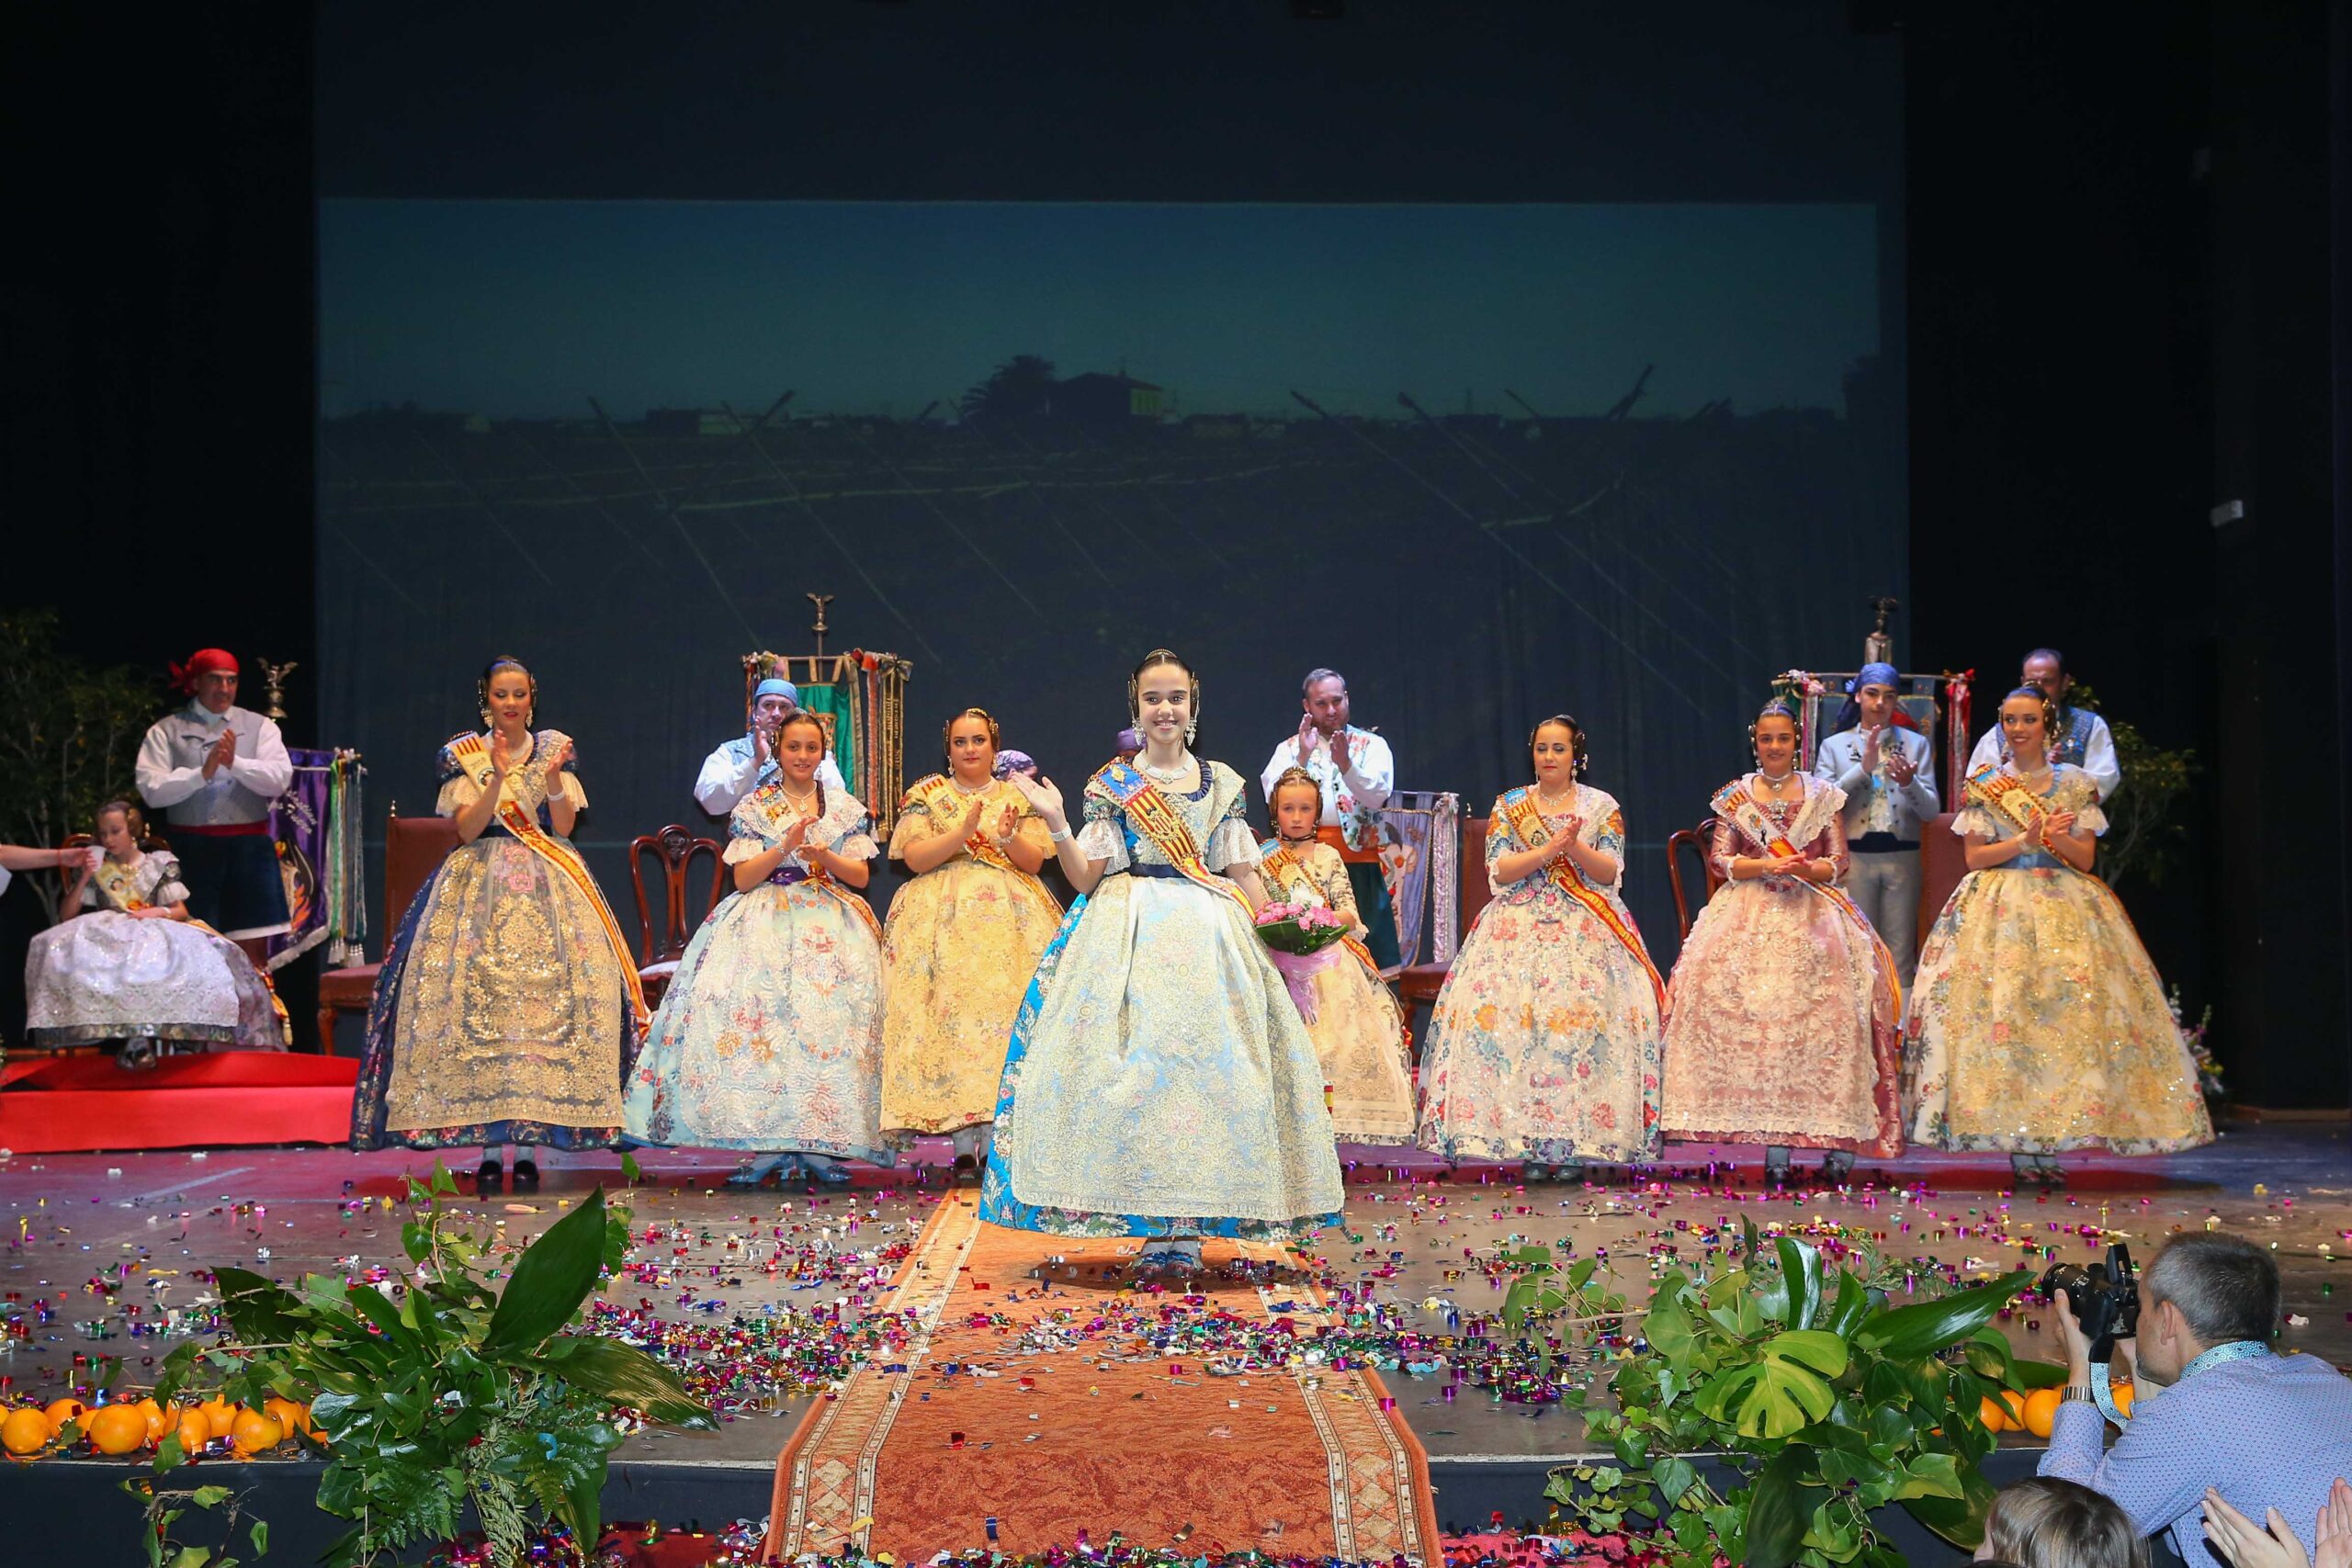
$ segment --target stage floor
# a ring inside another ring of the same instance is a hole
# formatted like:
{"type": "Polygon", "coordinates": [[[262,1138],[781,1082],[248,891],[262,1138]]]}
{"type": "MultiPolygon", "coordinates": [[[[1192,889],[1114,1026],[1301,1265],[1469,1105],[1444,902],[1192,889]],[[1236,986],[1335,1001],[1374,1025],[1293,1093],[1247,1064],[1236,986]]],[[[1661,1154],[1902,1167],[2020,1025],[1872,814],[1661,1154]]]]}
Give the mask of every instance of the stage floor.
{"type": "MultiPolygon", "coordinates": [[[[2117,1234],[2144,1258],[2166,1233],[2218,1226],[2275,1245],[2286,1280],[2290,1347],[2352,1365],[2352,1297],[2331,1294],[2352,1243],[2352,1133],[2342,1123],[2236,1125],[2209,1149],[2153,1161],[2071,1156],[2068,1189],[2009,1192],[2005,1158],[1919,1154],[1864,1166],[1850,1189],[1766,1199],[1755,1187],[1758,1150],[1724,1150],[1737,1168],[1710,1179],[1702,1150],[1685,1150],[1637,1188],[1624,1179],[1521,1187],[1512,1169],[1470,1165],[1451,1177],[1427,1157],[1351,1147],[1345,1233],[1323,1238],[1330,1282],[1410,1306],[1431,1333],[1446,1330],[1432,1300],[1491,1313],[1500,1292],[1466,1261],[1504,1243],[1566,1243],[1587,1257],[1604,1247],[1628,1294],[1644,1293],[1653,1251],[1668,1244],[1695,1257],[1698,1235],[1740,1219],[1851,1225],[1886,1234],[1886,1253],[1977,1269],[2041,1266],[2041,1248],[2085,1261],[2098,1254],[2081,1226],[2117,1234]]],[[[284,1278],[400,1264],[398,1217],[379,1201],[402,1197],[405,1176],[431,1171],[428,1155],[231,1147],[214,1152],[17,1156],[0,1162],[0,1316],[51,1303],[55,1316],[0,1359],[15,1397],[63,1389],[76,1355],[120,1354],[134,1382],[175,1339],[91,1337],[93,1325],[123,1323],[119,1307],[188,1306],[208,1289],[200,1270],[226,1263],[284,1278]],[[138,1263],[111,1302],[96,1287],[118,1264],[138,1263]]],[[[659,1266],[659,1277],[616,1281],[607,1299],[668,1319],[714,1325],[736,1315],[794,1312],[857,1290],[761,1272],[758,1260],[776,1247],[865,1249],[911,1240],[940,1194],[898,1172],[862,1170],[854,1198],[733,1192],[717,1185],[735,1162],[719,1155],[641,1152],[646,1183],[632,1193],[640,1260],[659,1266]]],[[[1465,1384],[1447,1401],[1442,1381],[1385,1373],[1408,1421],[1439,1466],[1555,1460],[1581,1449],[1582,1424],[1546,1406],[1503,1404],[1465,1384]]],[[[716,1433],[638,1436],[617,1459],[765,1470],[806,1403],[789,1398],[724,1422],[716,1433]]],[[[464,1202],[521,1239],[553,1221],[562,1201],[620,1179],[617,1156],[542,1154],[543,1191],[464,1202]]],[[[2023,1353],[2055,1359],[2055,1327],[2025,1312],[2004,1326],[2023,1353]]],[[[1070,1241],[1071,1261],[1107,1259],[1128,1244],[1070,1241]]]]}

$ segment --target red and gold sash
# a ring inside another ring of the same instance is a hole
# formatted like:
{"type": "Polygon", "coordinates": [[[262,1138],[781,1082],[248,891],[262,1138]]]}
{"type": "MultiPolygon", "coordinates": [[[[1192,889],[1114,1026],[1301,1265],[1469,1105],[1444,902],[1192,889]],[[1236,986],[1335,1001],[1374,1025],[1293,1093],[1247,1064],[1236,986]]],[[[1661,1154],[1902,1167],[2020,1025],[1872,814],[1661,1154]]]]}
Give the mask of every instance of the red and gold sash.
{"type": "MultiPolygon", "coordinates": [[[[1666,1015],[1667,987],[1629,917],[1620,913],[1607,898],[1584,882],[1574,867],[1557,860],[1547,862],[1543,872],[1556,888],[1586,908],[1636,958],[1652,983],[1662,1024],[1666,1015]]],[[[1534,803],[1532,792],[1521,788],[1507,795],[1500,803],[1504,818],[1521,844],[1530,848],[1543,847],[1551,840],[1551,831],[1534,803]]]]}
{"type": "Polygon", "coordinates": [[[1988,764],[1967,776],[1963,791],[1968,799],[2015,828],[2040,837],[2048,814],[2039,797],[2018,775],[2003,772],[1998,765],[1988,764]]]}
{"type": "MultiPolygon", "coordinates": [[[[494,812],[499,824],[581,893],[598,918],[624,977],[640,1036],[650,1029],[650,1018],[635,958],[614,916],[583,863],[569,846],[558,842],[540,827],[534,813],[524,809],[512,797],[502,795],[494,812]]],[[[490,790],[493,768],[487,745],[479,735],[469,735],[452,742],[447,750],[468,776],[485,795],[490,790]]]]}
{"type": "MultiPolygon", "coordinates": [[[[1128,762],[1115,761],[1103,766],[1095,776],[1125,811],[1138,833],[1150,840],[1185,878],[1206,889],[1232,898],[1247,917],[1250,912],[1247,897],[1228,879],[1209,871],[1202,859],[1201,851],[1182,814],[1148,779],[1128,762]]],[[[1205,781],[1208,764],[1198,763],[1205,781]]]]}
{"type": "MultiPolygon", "coordinates": [[[[804,874],[800,880],[819,887],[855,913],[878,942],[883,937],[881,923],[865,899],[842,885],[820,866],[795,857],[786,857],[788,863],[797,865],[804,874]]],[[[779,835],[787,829],[796,815],[778,778],[756,788],[750,798],[763,813],[779,835]]],[[[821,816],[809,823],[812,830],[821,819],[821,816]]]]}
{"type": "MultiPolygon", "coordinates": [[[[1276,894],[1295,881],[1313,888],[1311,874],[1306,863],[1294,850],[1278,839],[1268,840],[1261,846],[1260,875],[1269,880],[1268,892],[1276,894]]],[[[1379,965],[1364,944],[1351,934],[1341,936],[1340,944],[1357,958],[1375,983],[1383,982],[1379,965]]]]}
{"type": "MultiPolygon", "coordinates": [[[[922,805],[932,819],[944,827],[952,827],[961,817],[974,796],[963,793],[944,774],[933,773],[910,785],[906,799],[922,805]]],[[[999,844],[984,830],[977,829],[964,840],[961,847],[975,859],[1001,870],[1022,874],[999,844]]],[[[983,811],[999,808],[992,806],[983,811]]]]}
{"type": "MultiPolygon", "coordinates": [[[[1793,857],[1800,852],[1750,794],[1745,780],[1731,781],[1710,802],[1718,817],[1733,825],[1756,846],[1770,855],[1793,857]]],[[[1799,877],[1799,884],[1827,901],[1870,942],[1876,964],[1900,1011],[1902,988],[1892,952],[1844,889],[1799,877]]]]}

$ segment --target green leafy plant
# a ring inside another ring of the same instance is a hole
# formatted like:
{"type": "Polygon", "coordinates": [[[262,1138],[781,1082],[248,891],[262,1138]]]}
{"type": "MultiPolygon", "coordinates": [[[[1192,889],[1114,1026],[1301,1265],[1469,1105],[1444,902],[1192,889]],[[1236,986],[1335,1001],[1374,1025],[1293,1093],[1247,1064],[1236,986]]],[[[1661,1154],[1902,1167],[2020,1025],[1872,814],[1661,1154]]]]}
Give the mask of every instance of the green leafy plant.
{"type": "Polygon", "coordinates": [[[1588,1263],[1561,1275],[1538,1264],[1524,1305],[1602,1325],[1640,1316],[1646,1344],[1623,1357],[1608,1384],[1613,1408],[1570,1393],[1585,1409],[1589,1434],[1620,1461],[1555,1471],[1546,1493],[1594,1534],[1620,1533],[1679,1568],[1711,1568],[1718,1555],[1753,1568],[1897,1567],[1904,1560],[1871,1524],[1871,1510],[1898,1504],[1937,1534],[1966,1549],[1976,1545],[1994,1491],[1978,1468],[1995,1440],[1979,1420],[1980,1401],[1996,1389],[2047,1385],[2063,1375],[2057,1368],[2017,1361],[1991,1319],[2031,1278],[2024,1272],[1896,1307],[1872,1280],[1881,1266],[1866,1250],[1849,1266],[1826,1264],[1819,1248],[1792,1236],[1760,1239],[1751,1223],[1730,1267],[1707,1278],[1668,1269],[1645,1312],[1634,1314],[1594,1287],[1588,1263]]]}
{"type": "MultiPolygon", "coordinates": [[[[2112,887],[2135,874],[2152,886],[2158,886],[2188,838],[2186,826],[2178,819],[2201,769],[2192,750],[2161,748],[2127,720],[2108,720],[2122,782],[2102,806],[2109,824],[2098,845],[2096,871],[2112,887]]],[[[2098,710],[2099,703],[2093,689],[2078,682],[2068,691],[2068,704],[2098,710]]]]}
{"type": "MultiPolygon", "coordinates": [[[[128,668],[98,669],[57,647],[57,615],[51,611],[12,611],[0,615],[0,841],[54,847],[74,832],[91,830],[96,807],[109,798],[131,793],[137,748],[157,712],[157,694],[153,680],[128,668]]],[[[35,881],[54,917],[57,890],[50,877],[35,881]]]]}
{"type": "MultiPolygon", "coordinates": [[[[438,1165],[429,1184],[410,1181],[414,1214],[401,1226],[404,1249],[415,1269],[401,1291],[313,1274],[292,1292],[243,1269],[220,1269],[216,1277],[234,1341],[216,1348],[187,1345],[167,1359],[156,1396],[166,1403],[192,1382],[216,1378],[224,1396],[256,1405],[270,1394],[308,1401],[311,1419],[330,1458],[316,1499],[321,1508],[356,1524],[326,1554],[330,1565],[363,1565],[419,1540],[443,1540],[458,1533],[461,1506],[469,1502],[502,1562],[520,1561],[528,1540],[551,1519],[569,1529],[572,1541],[593,1546],[601,1523],[599,1499],[624,1410],[662,1425],[707,1429],[716,1423],[673,1372],[642,1351],[611,1339],[571,1332],[598,1280],[618,1268],[628,1249],[628,1210],[608,1209],[601,1187],[522,1252],[502,1293],[493,1294],[480,1273],[492,1247],[439,1204],[456,1187],[438,1165]]],[[[165,1438],[154,1467],[160,1475],[185,1461],[175,1437],[165,1438]]]]}
{"type": "MultiPolygon", "coordinates": [[[[185,1490],[159,1488],[147,1479],[134,1478],[123,1483],[123,1489],[144,1501],[147,1524],[144,1539],[148,1568],[237,1568],[245,1560],[229,1554],[229,1548],[184,1543],[174,1538],[174,1526],[192,1508],[209,1513],[228,1505],[220,1528],[224,1535],[233,1534],[242,1510],[230,1487],[209,1483],[185,1490]]],[[[266,1555],[269,1534],[266,1521],[253,1519],[247,1528],[254,1560],[266,1555]]]]}

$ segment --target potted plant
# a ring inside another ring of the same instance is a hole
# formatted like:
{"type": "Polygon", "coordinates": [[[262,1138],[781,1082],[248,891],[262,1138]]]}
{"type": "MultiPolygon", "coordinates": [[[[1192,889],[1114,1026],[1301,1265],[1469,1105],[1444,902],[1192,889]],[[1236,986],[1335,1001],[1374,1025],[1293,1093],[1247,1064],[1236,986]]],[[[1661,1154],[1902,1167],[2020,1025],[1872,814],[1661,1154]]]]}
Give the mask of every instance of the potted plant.
{"type": "Polygon", "coordinates": [[[1874,1255],[1860,1250],[1833,1265],[1814,1244],[1785,1235],[1765,1243],[1751,1223],[1725,1269],[1710,1276],[1668,1268],[1644,1312],[1597,1288],[1589,1260],[1563,1274],[1540,1258],[1506,1298],[1506,1325],[1540,1327],[1546,1315],[1607,1331],[1640,1321],[1641,1339],[1614,1366],[1608,1407],[1572,1389],[1592,1437],[1620,1461],[1555,1471],[1546,1494],[1594,1534],[1627,1534],[1634,1549],[1679,1568],[1712,1568],[1719,1557],[1755,1568],[1897,1567],[1904,1560],[1872,1524],[1872,1510],[1898,1504],[1937,1534],[1965,1549],[1980,1541],[1993,1491],[1978,1466],[1996,1440],[1979,1417],[1983,1401],[1996,1391],[2050,1384],[2061,1370],[2016,1360],[1992,1319],[2031,1279],[2027,1271],[1895,1306],[1874,1255]]]}
{"type": "MultiPolygon", "coordinates": [[[[628,1247],[628,1211],[608,1208],[601,1187],[521,1252],[502,1293],[492,1292],[480,1271],[491,1246],[439,1204],[456,1187],[438,1165],[429,1183],[409,1183],[417,1212],[401,1227],[410,1276],[380,1284],[312,1274],[290,1291],[245,1270],[221,1268],[215,1276],[233,1338],[217,1347],[185,1345],[166,1359],[155,1395],[164,1405],[199,1384],[254,1408],[272,1396],[307,1402],[309,1421],[329,1459],[318,1492],[319,1507],[355,1524],[326,1555],[330,1565],[366,1564],[417,1540],[444,1540],[458,1532],[461,1509],[469,1503],[501,1562],[515,1562],[551,1521],[565,1528],[576,1551],[595,1544],[608,1458],[632,1420],[705,1429],[716,1423],[674,1373],[639,1348],[573,1331],[589,1292],[621,1263],[628,1247]]],[[[154,1466],[158,1477],[187,1461],[177,1436],[164,1437],[154,1466]]],[[[161,1489],[141,1480],[131,1487],[150,1496],[161,1489]]]]}

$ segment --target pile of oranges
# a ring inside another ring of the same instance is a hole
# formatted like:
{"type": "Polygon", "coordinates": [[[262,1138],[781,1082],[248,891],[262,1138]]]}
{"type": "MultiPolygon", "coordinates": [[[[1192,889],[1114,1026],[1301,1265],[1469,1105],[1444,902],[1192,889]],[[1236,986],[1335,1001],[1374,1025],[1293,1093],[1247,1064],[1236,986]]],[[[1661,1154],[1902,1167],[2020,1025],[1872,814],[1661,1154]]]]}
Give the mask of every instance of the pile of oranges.
{"type": "MultiPolygon", "coordinates": [[[[2021,1431],[2044,1438],[2050,1438],[2055,1415],[2064,1398],[2061,1389],[2047,1386],[2026,1393],[2004,1390],[1996,1396],[1981,1400],[1980,1419],[1987,1432],[2021,1431]]],[[[2113,1384],[2110,1393],[2118,1410],[2128,1418],[2133,1405],[2134,1387],[2130,1382],[2113,1384]]]]}
{"type": "Polygon", "coordinates": [[[130,1455],[159,1445],[166,1436],[176,1435],[187,1458],[194,1460],[219,1444],[236,1458],[247,1459],[277,1447],[298,1433],[322,1442],[304,1403],[272,1397],[258,1409],[231,1404],[217,1395],[199,1404],[162,1406],[153,1397],[92,1406],[76,1398],[60,1398],[44,1406],[28,1405],[9,1410],[0,1419],[0,1448],[18,1461],[33,1460],[59,1446],[70,1424],[93,1451],[108,1456],[130,1455]]]}

